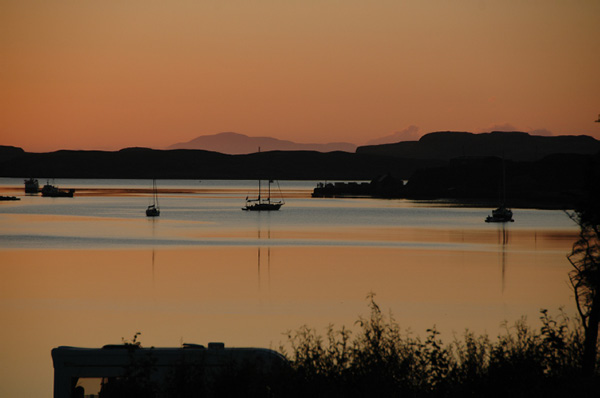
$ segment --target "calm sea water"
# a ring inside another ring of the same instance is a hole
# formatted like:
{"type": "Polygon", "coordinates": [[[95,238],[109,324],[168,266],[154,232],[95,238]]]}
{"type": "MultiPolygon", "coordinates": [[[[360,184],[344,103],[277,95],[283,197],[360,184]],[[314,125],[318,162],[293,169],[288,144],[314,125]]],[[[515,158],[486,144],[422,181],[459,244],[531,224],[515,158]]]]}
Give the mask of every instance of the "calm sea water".
{"type": "MultiPolygon", "coordinates": [[[[165,247],[232,246],[253,246],[264,243],[258,235],[264,229],[272,232],[295,231],[315,232],[315,237],[308,233],[299,238],[284,237],[270,240],[269,245],[298,246],[324,246],[355,245],[405,247],[424,243],[399,240],[363,238],[349,241],[335,234],[325,240],[318,232],[336,230],[359,233],[388,228],[424,228],[487,232],[497,230],[499,225],[481,223],[491,209],[450,207],[430,202],[416,202],[401,200],[348,199],[324,199],[310,198],[310,193],[316,182],[282,182],[280,192],[275,185],[272,189],[274,197],[283,196],[287,203],[280,212],[244,212],[240,210],[247,195],[256,195],[258,185],[253,181],[159,181],[161,213],[160,219],[149,219],[144,216],[144,211],[150,201],[148,191],[152,182],[133,180],[71,180],[55,181],[60,187],[77,189],[75,198],[43,198],[38,195],[24,195],[21,179],[0,179],[0,188],[8,195],[17,195],[22,199],[18,202],[3,202],[0,213],[3,218],[0,243],[1,249],[94,249],[165,247]]],[[[535,230],[576,230],[571,220],[561,211],[515,210],[517,222],[505,226],[510,231],[535,230]]],[[[445,242],[428,242],[438,247],[445,242]]],[[[455,247],[463,249],[462,243],[455,247]]]]}
{"type": "MultiPolygon", "coordinates": [[[[305,324],[322,331],[329,324],[352,327],[360,315],[368,315],[365,297],[372,291],[381,307],[392,312],[400,325],[418,334],[434,324],[448,341],[466,328],[493,336],[499,332],[501,323],[525,316],[534,324],[540,308],[574,310],[567,277],[570,267],[566,258],[578,230],[564,212],[514,209],[515,223],[486,225],[483,221],[491,209],[448,206],[440,203],[399,200],[309,198],[315,182],[279,181],[285,204],[279,212],[242,212],[245,196],[257,194],[256,181],[158,181],[161,216],[151,220],[143,214],[150,201],[151,180],[55,180],[60,187],[76,189],[75,198],[48,198],[23,194],[23,179],[0,179],[0,195],[17,195],[21,201],[0,203],[0,318],[5,326],[0,330],[0,397],[51,396],[53,371],[49,350],[60,345],[95,347],[129,338],[139,330],[143,345],[176,346],[184,342],[222,341],[231,346],[277,347],[285,341],[283,333],[305,324]]],[[[280,190],[274,184],[272,194],[279,198],[280,190]]]]}

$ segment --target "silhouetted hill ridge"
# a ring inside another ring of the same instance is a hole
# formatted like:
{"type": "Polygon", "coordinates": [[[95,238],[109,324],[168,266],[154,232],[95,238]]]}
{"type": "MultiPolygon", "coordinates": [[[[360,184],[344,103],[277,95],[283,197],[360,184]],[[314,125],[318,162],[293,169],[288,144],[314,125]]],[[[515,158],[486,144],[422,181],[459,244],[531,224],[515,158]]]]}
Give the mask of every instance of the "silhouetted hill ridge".
{"type": "Polygon", "coordinates": [[[497,202],[500,195],[503,166],[506,171],[508,205],[517,207],[573,207],[585,187],[591,184],[600,184],[600,153],[593,155],[567,154],[553,154],[536,161],[503,160],[499,157],[473,156],[460,157],[450,160],[410,159],[388,156],[345,152],[341,151],[325,153],[313,151],[273,151],[240,155],[232,155],[200,150],[156,150],[145,148],[125,148],[119,151],[80,151],[64,150],[46,153],[27,153],[18,148],[6,149],[0,146],[0,177],[71,178],[246,179],[269,178],[283,180],[374,180],[372,196],[418,199],[455,199],[465,203],[497,202]],[[401,180],[410,180],[406,186],[401,180]]]}
{"type": "Polygon", "coordinates": [[[26,152],[21,148],[12,146],[8,146],[0,145],[0,161],[8,160],[16,158],[23,155],[26,152]]]}
{"type": "Polygon", "coordinates": [[[401,178],[409,178],[416,169],[425,167],[438,166],[444,162],[421,160],[405,160],[392,157],[358,154],[339,151],[324,153],[313,151],[273,151],[240,155],[231,155],[201,150],[156,150],[145,148],[126,148],[119,151],[78,151],[64,150],[46,153],[24,153],[11,159],[0,157],[0,176],[10,177],[63,178],[152,178],[195,179],[250,179],[265,178],[309,180],[369,180],[379,174],[390,173],[401,178]]]}
{"type": "Polygon", "coordinates": [[[511,160],[525,161],[540,160],[546,156],[559,153],[594,154],[600,151],[600,142],[592,137],[583,135],[573,136],[568,135],[558,136],[537,136],[522,132],[495,132],[477,134],[466,132],[443,131],[426,134],[418,141],[410,141],[372,146],[364,146],[357,148],[357,153],[377,155],[395,156],[405,158],[448,160],[463,156],[496,156],[511,160]]]}
{"type": "Polygon", "coordinates": [[[508,206],[525,207],[542,205],[558,208],[573,208],[589,185],[600,185],[600,153],[593,155],[565,154],[554,154],[537,161],[510,161],[495,157],[476,158],[472,157],[458,158],[453,159],[445,166],[417,170],[412,176],[402,193],[403,197],[414,199],[435,199],[484,200],[499,203],[505,195],[501,183],[506,180],[506,201],[508,206]]]}

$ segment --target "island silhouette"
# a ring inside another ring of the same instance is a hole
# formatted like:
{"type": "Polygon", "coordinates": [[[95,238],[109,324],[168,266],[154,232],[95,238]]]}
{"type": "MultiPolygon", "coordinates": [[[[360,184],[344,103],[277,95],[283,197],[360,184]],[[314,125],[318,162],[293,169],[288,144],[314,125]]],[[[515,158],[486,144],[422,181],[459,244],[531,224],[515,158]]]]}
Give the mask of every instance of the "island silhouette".
{"type": "Polygon", "coordinates": [[[506,172],[506,190],[512,206],[570,208],[575,204],[586,185],[597,183],[600,165],[600,141],[588,136],[536,136],[521,132],[496,132],[477,134],[465,132],[433,132],[416,141],[358,147],[355,152],[336,151],[322,152],[311,150],[263,150],[247,154],[232,155],[212,151],[185,149],[158,150],[146,148],[127,148],[117,151],[83,151],[63,150],[46,153],[30,153],[16,147],[0,146],[0,177],[68,178],[251,179],[265,178],[283,180],[348,181],[370,182],[359,186],[339,183],[338,190],[322,191],[314,196],[368,196],[390,198],[431,199],[449,199],[486,204],[498,199],[502,172],[506,172]]]}

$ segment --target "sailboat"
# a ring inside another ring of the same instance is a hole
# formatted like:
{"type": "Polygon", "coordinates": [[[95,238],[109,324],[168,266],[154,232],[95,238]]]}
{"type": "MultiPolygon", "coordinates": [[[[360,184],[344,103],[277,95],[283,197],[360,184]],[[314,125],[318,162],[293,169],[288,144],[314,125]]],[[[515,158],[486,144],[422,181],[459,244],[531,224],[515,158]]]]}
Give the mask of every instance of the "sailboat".
{"type": "Polygon", "coordinates": [[[146,210],[146,216],[151,217],[155,217],[160,215],[160,209],[158,201],[157,187],[155,178],[154,180],[153,178],[153,202],[146,210]]]}
{"type": "Polygon", "coordinates": [[[257,198],[253,199],[246,198],[246,203],[242,210],[247,211],[270,211],[279,210],[284,203],[283,199],[275,201],[271,199],[271,185],[273,182],[273,180],[268,180],[268,194],[266,199],[261,196],[261,181],[259,178],[259,187],[258,194],[257,198]]]}
{"type": "Polygon", "coordinates": [[[502,194],[503,196],[501,205],[496,209],[492,211],[492,215],[488,215],[485,220],[485,222],[514,222],[512,210],[506,207],[506,182],[504,158],[502,161],[503,180],[502,183],[502,194]]]}

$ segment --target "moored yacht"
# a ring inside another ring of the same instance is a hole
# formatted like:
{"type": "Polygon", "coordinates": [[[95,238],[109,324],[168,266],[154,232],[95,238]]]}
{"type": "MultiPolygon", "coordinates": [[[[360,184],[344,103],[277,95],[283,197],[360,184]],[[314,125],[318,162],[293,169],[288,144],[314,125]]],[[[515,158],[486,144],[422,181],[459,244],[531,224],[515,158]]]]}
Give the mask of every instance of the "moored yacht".
{"type": "Polygon", "coordinates": [[[268,181],[268,193],[267,198],[261,198],[261,182],[259,179],[259,189],[257,198],[253,199],[246,198],[246,203],[242,210],[247,211],[270,211],[279,210],[284,203],[283,199],[275,201],[271,199],[271,184],[273,183],[273,179],[268,181]]]}
{"type": "Polygon", "coordinates": [[[492,216],[488,215],[485,220],[485,222],[513,222],[513,211],[506,207],[506,177],[505,162],[503,157],[502,162],[502,201],[500,206],[496,209],[492,211],[492,216]]]}
{"type": "Polygon", "coordinates": [[[513,215],[512,211],[504,206],[505,205],[502,205],[496,209],[492,211],[492,216],[488,215],[486,219],[485,218],[485,222],[512,222],[514,221],[512,217],[513,215]]]}
{"type": "Polygon", "coordinates": [[[156,180],[154,178],[153,183],[153,195],[152,200],[153,200],[152,204],[149,205],[146,210],[146,216],[151,217],[155,217],[160,216],[160,208],[158,203],[158,199],[157,190],[156,180]]]}

